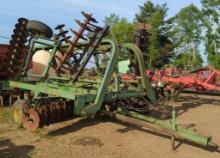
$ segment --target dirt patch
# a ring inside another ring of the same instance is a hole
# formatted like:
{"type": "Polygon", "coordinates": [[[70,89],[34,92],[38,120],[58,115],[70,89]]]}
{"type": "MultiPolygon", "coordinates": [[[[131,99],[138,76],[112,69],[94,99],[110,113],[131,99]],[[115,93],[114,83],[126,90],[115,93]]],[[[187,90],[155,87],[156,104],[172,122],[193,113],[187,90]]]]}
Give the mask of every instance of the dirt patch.
{"type": "Polygon", "coordinates": [[[104,145],[98,138],[88,136],[86,137],[80,138],[74,141],[73,144],[77,145],[88,146],[99,146],[100,147],[104,145]]]}

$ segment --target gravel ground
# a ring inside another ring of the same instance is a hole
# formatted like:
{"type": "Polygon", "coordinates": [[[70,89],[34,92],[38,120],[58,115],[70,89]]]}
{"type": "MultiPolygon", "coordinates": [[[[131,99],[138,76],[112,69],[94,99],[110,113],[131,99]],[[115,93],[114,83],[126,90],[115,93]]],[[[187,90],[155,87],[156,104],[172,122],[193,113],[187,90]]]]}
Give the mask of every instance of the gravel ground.
{"type": "MultiPolygon", "coordinates": [[[[23,129],[17,129],[10,121],[8,117],[8,108],[0,109],[0,158],[75,158],[86,158],[132,158],[136,157],[141,158],[147,158],[145,157],[156,158],[160,157],[167,158],[185,158],[189,157],[200,158],[220,158],[220,152],[206,149],[188,143],[177,143],[177,149],[174,151],[171,150],[171,142],[169,138],[163,135],[151,132],[147,129],[139,126],[135,126],[130,124],[112,120],[84,119],[76,118],[72,120],[48,126],[38,130],[32,133],[23,129]]],[[[177,124],[195,124],[195,129],[200,133],[213,136],[213,140],[220,145],[220,96],[214,96],[196,95],[188,94],[182,94],[180,98],[175,102],[171,101],[166,104],[177,106],[178,113],[177,124]]]]}

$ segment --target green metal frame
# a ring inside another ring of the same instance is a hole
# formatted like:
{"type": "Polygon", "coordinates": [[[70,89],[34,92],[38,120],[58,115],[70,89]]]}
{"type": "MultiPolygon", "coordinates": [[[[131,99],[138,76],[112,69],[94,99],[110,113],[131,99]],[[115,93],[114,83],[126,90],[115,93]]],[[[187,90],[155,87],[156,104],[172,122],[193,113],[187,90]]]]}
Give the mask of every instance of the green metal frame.
{"type": "Polygon", "coordinates": [[[197,133],[192,130],[183,128],[184,127],[177,126],[176,121],[175,114],[173,113],[172,121],[170,122],[163,121],[149,116],[139,114],[139,113],[127,110],[121,108],[117,108],[117,113],[134,118],[140,120],[156,125],[161,128],[164,129],[163,132],[168,134],[172,136],[173,135],[177,137],[192,141],[193,142],[206,146],[210,145],[211,146],[215,146],[217,145],[211,142],[211,137],[202,136],[202,135],[197,133]]]}
{"type": "Polygon", "coordinates": [[[33,37],[35,38],[31,40],[30,48],[31,48],[28,53],[27,58],[26,58],[24,67],[23,72],[23,76],[35,77],[45,79],[48,77],[48,73],[53,61],[55,58],[55,56],[61,45],[59,42],[41,37],[35,36],[37,37],[33,37]],[[50,48],[50,50],[53,50],[50,53],[50,57],[48,61],[48,63],[44,70],[42,75],[31,74],[27,73],[28,67],[33,56],[36,51],[40,49],[41,48],[45,48],[43,49],[50,48]],[[38,46],[41,45],[41,47],[38,46]]]}
{"type": "MultiPolygon", "coordinates": [[[[50,69],[52,61],[56,52],[59,48],[59,45],[55,43],[48,44],[47,42],[45,45],[53,46],[53,50],[47,67],[46,67],[42,76],[38,76],[46,79],[43,81],[20,81],[16,80],[14,81],[10,81],[9,84],[12,87],[27,90],[34,92],[36,98],[41,94],[47,94],[52,97],[59,97],[74,101],[74,114],[79,115],[92,115],[97,113],[105,102],[110,102],[114,100],[135,97],[148,97],[152,103],[156,103],[155,93],[151,87],[150,82],[146,77],[145,72],[145,67],[143,57],[141,52],[139,48],[133,44],[129,43],[127,44],[123,44],[122,47],[130,50],[136,57],[138,61],[141,77],[141,82],[139,83],[139,87],[134,90],[120,91],[118,72],[117,68],[118,58],[120,55],[120,50],[117,44],[110,40],[103,40],[102,44],[103,43],[107,44],[107,48],[111,48],[111,57],[109,61],[105,72],[103,78],[95,80],[88,80],[78,79],[75,83],[67,82],[68,78],[62,78],[55,76],[47,76],[48,70],[50,69]],[[114,85],[109,84],[115,71],[116,76],[114,85]]],[[[121,108],[117,108],[117,113],[141,120],[158,126],[168,131],[170,135],[180,136],[180,137],[194,142],[198,144],[205,145],[216,145],[211,143],[211,138],[200,135],[196,133],[191,130],[187,129],[177,126],[176,121],[176,116],[174,110],[172,114],[172,120],[170,124],[165,121],[159,120],[149,116],[142,115],[136,112],[130,111],[121,108]]],[[[25,65],[24,77],[28,77],[26,72],[29,61],[33,54],[30,52],[25,65]]],[[[40,43],[44,43],[44,41],[33,41],[32,46],[34,46],[34,42],[40,43]]],[[[34,50],[32,49],[29,50],[32,51],[34,50]]]]}
{"type": "Polygon", "coordinates": [[[150,81],[147,79],[145,69],[146,67],[144,63],[144,57],[140,49],[135,45],[131,43],[127,43],[122,45],[123,48],[126,48],[132,51],[137,59],[139,64],[139,68],[141,77],[141,81],[144,89],[145,90],[145,94],[149,97],[152,102],[152,103],[156,103],[156,97],[155,93],[151,87],[150,81]]]}

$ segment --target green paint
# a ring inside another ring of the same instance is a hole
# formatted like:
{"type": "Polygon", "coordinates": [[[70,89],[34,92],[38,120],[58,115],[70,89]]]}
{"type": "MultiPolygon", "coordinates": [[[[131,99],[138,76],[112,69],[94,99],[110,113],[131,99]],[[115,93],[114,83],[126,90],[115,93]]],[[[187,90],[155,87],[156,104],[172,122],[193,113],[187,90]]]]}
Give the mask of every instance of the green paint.
{"type": "Polygon", "coordinates": [[[151,85],[150,81],[147,79],[145,71],[146,66],[145,66],[144,62],[144,58],[142,53],[140,49],[135,45],[131,43],[130,43],[123,44],[122,48],[126,48],[132,51],[136,57],[138,61],[139,67],[141,78],[142,85],[144,89],[146,92],[146,94],[152,102],[153,103],[157,102],[156,101],[156,97],[155,93],[152,88],[151,85]]]}
{"type": "Polygon", "coordinates": [[[167,122],[160,120],[157,119],[152,117],[140,114],[136,112],[125,110],[121,108],[118,108],[117,111],[117,113],[128,116],[134,118],[151,123],[158,126],[163,129],[164,129],[168,131],[165,133],[170,133],[170,135],[174,135],[191,141],[196,143],[199,144],[206,146],[210,143],[208,142],[212,139],[210,137],[206,137],[199,134],[189,129],[186,129],[176,125],[174,130],[173,127],[172,123],[167,122]]]}
{"type": "Polygon", "coordinates": [[[129,67],[128,67],[130,63],[130,61],[128,60],[124,60],[126,61],[121,61],[118,63],[119,67],[118,65],[119,69],[119,73],[127,73],[129,69],[129,67]]]}
{"type": "Polygon", "coordinates": [[[97,93],[96,97],[95,102],[91,104],[84,109],[83,110],[83,115],[87,115],[94,114],[100,109],[102,105],[107,91],[108,85],[112,76],[117,63],[118,55],[118,49],[116,45],[113,41],[109,40],[104,41],[107,42],[109,42],[112,46],[111,53],[111,57],[106,70],[102,81],[97,93]]]}

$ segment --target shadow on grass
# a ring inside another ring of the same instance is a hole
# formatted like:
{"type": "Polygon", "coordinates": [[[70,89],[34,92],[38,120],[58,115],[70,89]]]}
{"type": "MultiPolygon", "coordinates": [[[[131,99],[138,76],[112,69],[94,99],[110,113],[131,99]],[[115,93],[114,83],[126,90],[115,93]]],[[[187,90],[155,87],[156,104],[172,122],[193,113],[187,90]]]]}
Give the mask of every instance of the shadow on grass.
{"type": "Polygon", "coordinates": [[[98,124],[101,122],[103,122],[102,120],[95,118],[84,118],[86,119],[81,119],[78,121],[74,123],[61,128],[57,129],[53,131],[51,131],[47,134],[50,136],[55,136],[64,135],[70,133],[75,132],[81,129],[91,126],[98,124]]]}
{"type": "Polygon", "coordinates": [[[16,146],[16,145],[12,143],[10,139],[3,139],[5,140],[0,140],[0,158],[31,158],[30,153],[35,147],[32,145],[28,145],[16,146]]]}
{"type": "Polygon", "coordinates": [[[177,116],[181,115],[186,112],[190,109],[196,108],[205,104],[210,104],[211,107],[211,105],[220,106],[220,99],[208,98],[203,98],[196,95],[194,96],[188,95],[186,96],[181,96],[175,101],[178,102],[183,102],[181,106],[177,107],[176,106],[177,116]]]}

